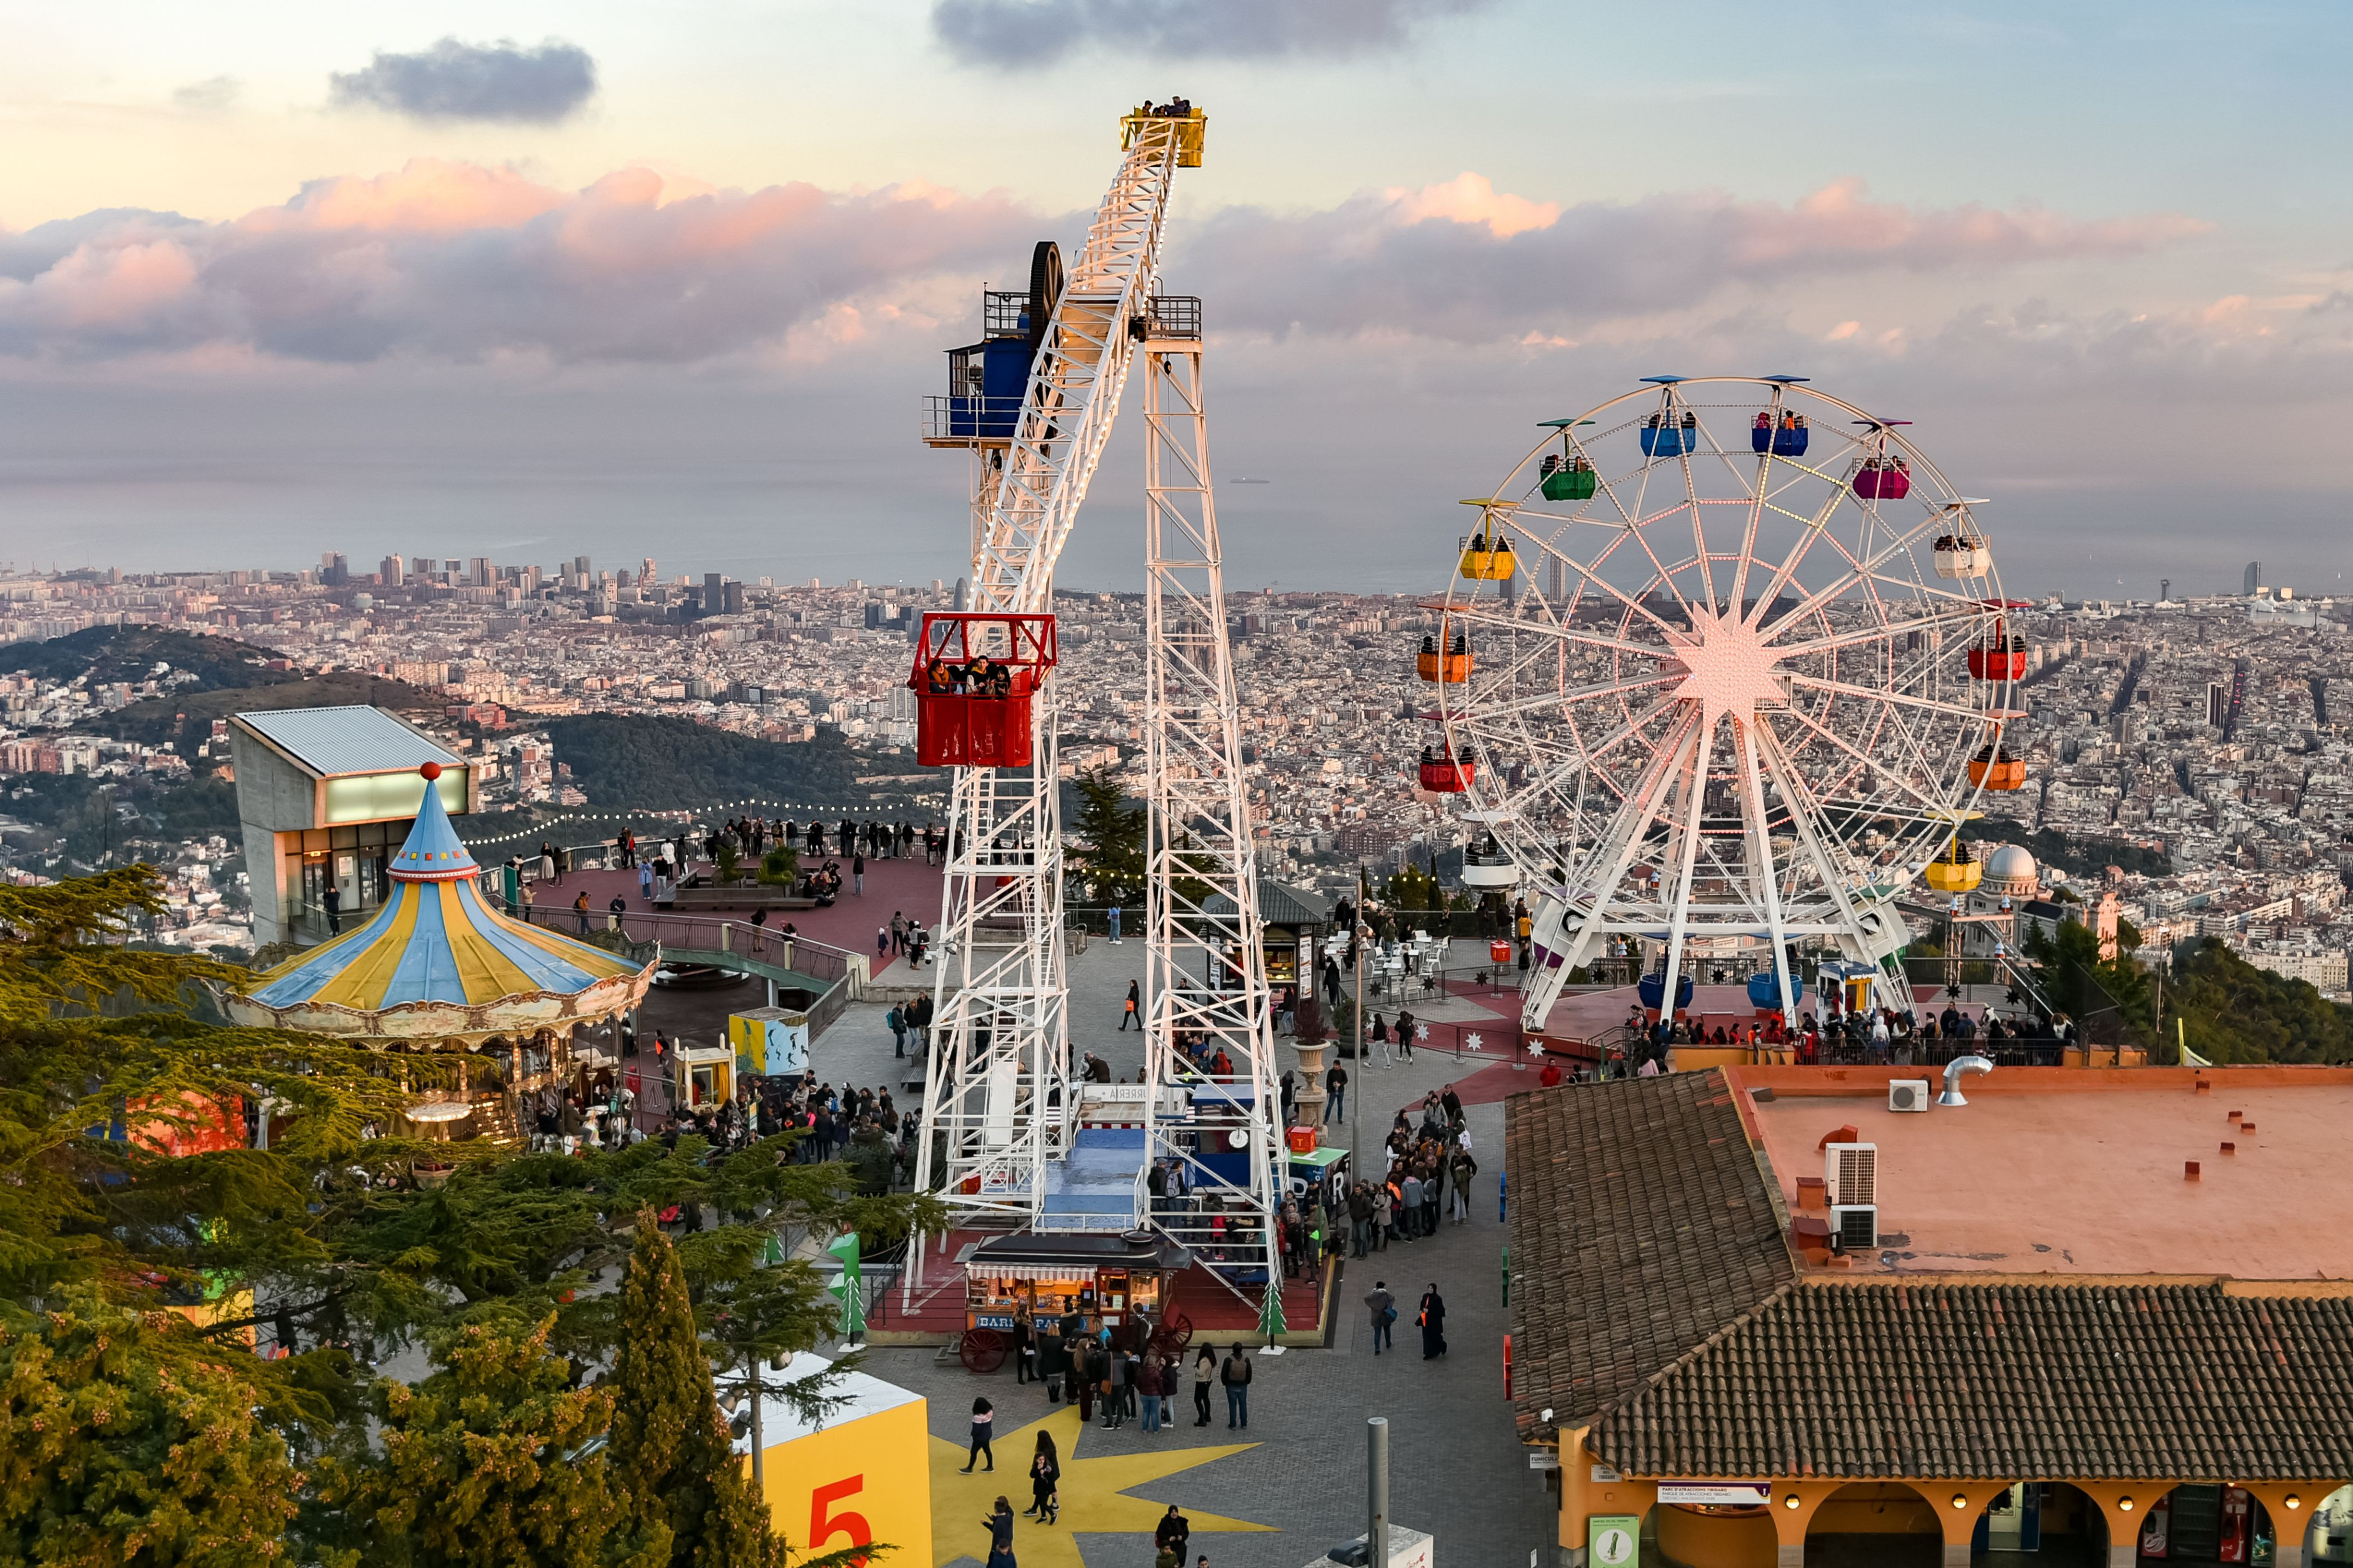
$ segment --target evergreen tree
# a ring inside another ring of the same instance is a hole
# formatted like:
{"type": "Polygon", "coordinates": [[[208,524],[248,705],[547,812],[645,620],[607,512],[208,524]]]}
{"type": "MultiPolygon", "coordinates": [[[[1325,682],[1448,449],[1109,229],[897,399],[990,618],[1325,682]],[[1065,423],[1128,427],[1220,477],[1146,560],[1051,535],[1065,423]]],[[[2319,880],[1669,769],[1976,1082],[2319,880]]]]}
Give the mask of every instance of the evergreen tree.
{"type": "Polygon", "coordinates": [[[668,1522],[635,1518],[630,1491],[596,1440],[609,1428],[616,1397],[607,1388],[570,1388],[566,1363],[547,1351],[552,1316],[526,1333],[477,1324],[463,1329],[434,1356],[439,1370],[414,1388],[389,1380],[379,1385],[377,1413],[382,1422],[381,1459],[323,1464],[320,1492],[349,1542],[322,1553],[330,1568],[667,1568],[672,1558],[668,1522]]]}
{"type": "Polygon", "coordinates": [[[1141,897],[1145,879],[1145,809],[1140,805],[1130,805],[1109,767],[1101,767],[1078,775],[1079,807],[1069,827],[1068,860],[1088,888],[1088,896],[1107,905],[1124,905],[1141,897]]]}
{"type": "Polygon", "coordinates": [[[0,1324],[0,1562],[233,1568],[280,1559],[281,1539],[303,1480],[284,1441],[270,1429],[249,1371],[265,1364],[238,1350],[223,1352],[203,1344],[186,1321],[171,1312],[134,1313],[99,1301],[79,1289],[37,1318],[0,1324]]]}
{"type": "Polygon", "coordinates": [[[637,1492],[641,1520],[668,1527],[672,1536],[671,1563],[681,1568],[784,1568],[786,1555],[744,1469],[733,1454],[731,1436],[718,1408],[710,1369],[698,1339],[686,1279],[676,1252],[649,1215],[641,1213],[623,1288],[614,1376],[618,1394],[612,1427],[613,1461],[637,1492]]]}

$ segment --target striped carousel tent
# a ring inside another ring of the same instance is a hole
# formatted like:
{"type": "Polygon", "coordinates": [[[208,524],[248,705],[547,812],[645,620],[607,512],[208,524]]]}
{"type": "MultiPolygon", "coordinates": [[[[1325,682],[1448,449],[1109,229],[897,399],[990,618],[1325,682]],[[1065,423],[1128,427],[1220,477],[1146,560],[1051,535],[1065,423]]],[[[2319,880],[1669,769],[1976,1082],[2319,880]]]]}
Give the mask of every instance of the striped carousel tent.
{"type": "MultiPolygon", "coordinates": [[[[507,917],[491,907],[480,894],[480,867],[459,838],[436,790],[427,788],[407,839],[389,863],[387,900],[365,924],[266,972],[250,991],[223,999],[231,1018],[242,1024],[388,1040],[472,1042],[570,1028],[632,1008],[641,1000],[655,967],[507,917]]],[[[427,762],[420,771],[429,780],[438,775],[439,764],[427,762]]]]}

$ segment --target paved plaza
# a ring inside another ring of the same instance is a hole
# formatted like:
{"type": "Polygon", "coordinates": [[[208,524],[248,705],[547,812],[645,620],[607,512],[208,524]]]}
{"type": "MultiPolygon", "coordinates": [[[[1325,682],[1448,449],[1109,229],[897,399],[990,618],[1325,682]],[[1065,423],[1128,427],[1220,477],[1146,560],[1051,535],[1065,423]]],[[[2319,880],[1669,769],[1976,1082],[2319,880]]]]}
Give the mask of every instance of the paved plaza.
{"type": "MultiPolygon", "coordinates": [[[[1227,1430],[1222,1394],[1214,1394],[1212,1425],[1195,1427],[1188,1383],[1173,1429],[1078,1427],[1075,1411],[1050,1406],[1037,1384],[1018,1384],[1011,1365],[981,1377],[924,1348],[877,1348],[867,1352],[866,1371],[926,1395],[933,1441],[934,1568],[978,1563],[987,1552],[980,1521],[1000,1491],[1027,1508],[1025,1473],[1039,1422],[1055,1432],[1066,1468],[1060,1526],[1020,1522],[1016,1552],[1024,1568],[1144,1568],[1151,1563],[1150,1522],[1173,1500],[1197,1522],[1193,1548],[1216,1568],[1300,1568],[1363,1528],[1365,1419],[1380,1415],[1391,1422],[1392,1515],[1399,1524],[1436,1532],[1440,1560],[1460,1564],[1518,1564],[1552,1538],[1554,1510],[1543,1475],[1529,1471],[1502,1387],[1501,1223],[1491,1197],[1469,1223],[1345,1264],[1332,1346],[1258,1357],[1247,1431],[1227,1430]],[[997,1473],[958,1474],[974,1396],[986,1394],[997,1407],[997,1473]],[[1447,1356],[1425,1362],[1412,1321],[1419,1296],[1434,1280],[1449,1305],[1447,1356]],[[1377,1278],[1400,1298],[1396,1352],[1375,1356],[1362,1298],[1377,1278]]],[[[1502,1108],[1487,1103],[1467,1112],[1486,1192],[1501,1144],[1502,1108]]]]}

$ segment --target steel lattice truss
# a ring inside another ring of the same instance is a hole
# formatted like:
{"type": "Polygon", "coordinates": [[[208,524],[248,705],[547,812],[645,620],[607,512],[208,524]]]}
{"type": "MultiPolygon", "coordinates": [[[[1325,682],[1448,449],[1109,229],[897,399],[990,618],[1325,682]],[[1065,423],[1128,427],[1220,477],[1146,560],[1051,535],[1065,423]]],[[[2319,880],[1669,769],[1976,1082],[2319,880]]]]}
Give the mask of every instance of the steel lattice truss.
{"type": "Polygon", "coordinates": [[[1827,939],[1851,959],[1883,965],[1907,939],[1894,900],[1978,805],[1971,761],[1988,762],[2015,702],[2007,662],[1991,680],[1972,678],[1970,650],[2008,647],[2000,584],[1969,506],[1896,426],[1781,378],[1708,378],[1651,386],[1562,422],[1480,507],[1482,538],[1508,542],[1517,566],[1511,583],[1456,578],[1444,603],[1448,636],[1465,635],[1472,658],[1468,680],[1438,688],[1447,744],[1475,760],[1469,816],[1495,833],[1540,887],[1535,942],[1553,965],[1525,998],[1524,1023],[1539,1031],[1569,969],[1636,937],[1663,942],[1671,994],[1694,937],[1732,934],[1766,939],[1786,1005],[1789,942],[1827,939]],[[1778,430],[1804,416],[1805,451],[1753,450],[1757,415],[1778,430]],[[1582,469],[1577,484],[1553,500],[1543,490],[1546,468],[1582,469]],[[1910,493],[1872,495],[1900,458],[1910,493]]]}
{"type": "Polygon", "coordinates": [[[1158,1094],[1146,1098],[1147,1149],[1182,1167],[1190,1200],[1155,1205],[1153,1223],[1195,1251],[1231,1289],[1234,1276],[1264,1269],[1269,1290],[1280,1290],[1279,1247],[1275,1226],[1282,1128],[1246,784],[1241,766],[1238,693],[1230,658],[1203,399],[1199,341],[1146,341],[1146,679],[1145,736],[1148,774],[1147,1082],[1195,1089],[1188,1151],[1154,1125],[1158,1094]],[[1233,1068],[1221,1086],[1206,1089],[1177,1047],[1202,1058],[1223,1050],[1233,1068]],[[1213,1169],[1200,1154],[1221,1155],[1213,1169]]]}
{"type": "MultiPolygon", "coordinates": [[[[1030,1223],[1043,1196],[1045,1165],[1066,1149],[1070,1110],[1060,809],[1057,784],[1058,683],[1049,675],[1034,702],[1034,765],[1028,770],[957,769],[953,784],[931,1061],[916,1183],[965,1214],[1030,1223]]],[[[1136,120],[1120,173],[1104,198],[1034,359],[1016,430],[1000,461],[987,461],[975,500],[972,612],[1051,613],[1053,574],[1115,419],[1133,351],[1128,328],[1155,277],[1170,182],[1178,160],[1179,121],[1136,120]]]]}

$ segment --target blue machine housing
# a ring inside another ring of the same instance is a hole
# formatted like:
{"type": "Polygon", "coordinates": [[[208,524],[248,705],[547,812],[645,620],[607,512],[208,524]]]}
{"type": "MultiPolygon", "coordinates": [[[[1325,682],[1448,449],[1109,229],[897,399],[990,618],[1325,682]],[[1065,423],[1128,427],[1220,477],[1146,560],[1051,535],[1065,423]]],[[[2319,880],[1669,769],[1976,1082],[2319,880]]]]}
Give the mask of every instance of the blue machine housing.
{"type": "Polygon", "coordinates": [[[1010,438],[1015,433],[1027,387],[1032,356],[1026,315],[1021,320],[1021,335],[997,335],[977,343],[947,351],[949,364],[948,435],[961,437],[1010,438]]]}

